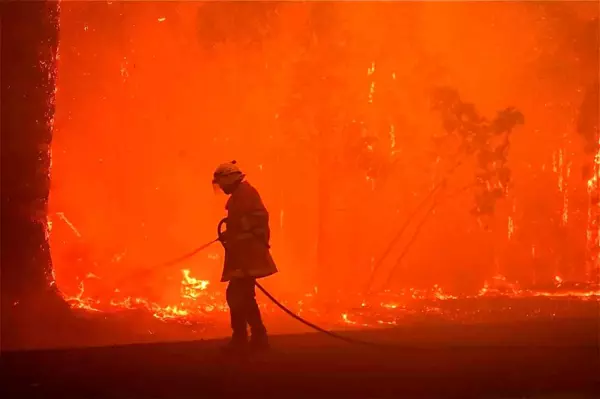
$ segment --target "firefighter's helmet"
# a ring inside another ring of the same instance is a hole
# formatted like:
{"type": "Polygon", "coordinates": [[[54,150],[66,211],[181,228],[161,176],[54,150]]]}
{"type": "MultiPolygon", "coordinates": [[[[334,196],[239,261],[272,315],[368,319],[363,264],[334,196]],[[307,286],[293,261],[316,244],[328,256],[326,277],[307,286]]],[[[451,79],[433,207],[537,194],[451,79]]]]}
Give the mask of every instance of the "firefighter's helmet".
{"type": "Polygon", "coordinates": [[[213,179],[212,184],[222,186],[229,186],[239,182],[243,180],[245,176],[237,164],[237,163],[234,159],[233,161],[222,164],[218,166],[213,175],[213,179]]]}

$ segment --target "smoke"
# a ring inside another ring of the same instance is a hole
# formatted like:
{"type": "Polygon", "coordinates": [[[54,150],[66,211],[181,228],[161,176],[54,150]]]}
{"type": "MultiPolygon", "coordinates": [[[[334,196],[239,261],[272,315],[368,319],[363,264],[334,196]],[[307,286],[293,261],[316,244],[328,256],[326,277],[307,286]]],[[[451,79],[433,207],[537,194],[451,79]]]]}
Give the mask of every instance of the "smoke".
{"type": "MultiPolygon", "coordinates": [[[[271,281],[278,289],[304,291],[329,284],[330,291],[360,287],[375,259],[436,180],[443,167],[437,160],[450,148],[436,148],[432,138],[444,128],[429,106],[433,87],[452,86],[484,116],[493,117],[497,111],[513,105],[527,117],[527,124],[514,133],[506,161],[514,184],[506,201],[500,201],[494,212],[494,239],[482,238],[476,220],[470,214],[474,193],[467,193],[437,209],[406,257],[396,285],[479,287],[499,264],[507,273],[528,279],[533,248],[553,248],[556,236],[543,237],[549,223],[559,223],[564,200],[551,174],[553,153],[568,145],[575,130],[574,117],[583,98],[580,78],[565,78],[577,55],[589,51],[568,47],[579,21],[585,20],[576,4],[564,23],[556,9],[525,3],[332,3],[328,4],[296,3],[86,3],[68,2],[63,5],[50,213],[62,212],[83,236],[78,240],[66,228],[50,237],[58,285],[77,291],[79,277],[89,272],[102,277],[109,288],[113,278],[183,253],[214,237],[214,226],[224,212],[222,201],[210,191],[210,173],[221,161],[237,158],[252,182],[259,188],[271,213],[274,254],[282,272],[271,281]],[[512,241],[508,240],[508,217],[515,224],[512,241]],[[78,262],[80,252],[93,260],[78,262]],[[82,244],[87,250],[68,249],[82,244]],[[540,200],[549,205],[541,211],[540,200]]],[[[215,249],[186,266],[196,278],[210,280],[218,278],[221,254],[215,249]]],[[[467,165],[452,184],[459,188],[474,176],[474,165],[467,165]]],[[[565,162],[580,162],[582,147],[573,145],[565,162]]],[[[551,251],[538,250],[535,256],[553,258],[551,251]]],[[[160,292],[163,280],[153,288],[160,292]]],[[[584,236],[581,228],[572,234],[584,236]]]]}

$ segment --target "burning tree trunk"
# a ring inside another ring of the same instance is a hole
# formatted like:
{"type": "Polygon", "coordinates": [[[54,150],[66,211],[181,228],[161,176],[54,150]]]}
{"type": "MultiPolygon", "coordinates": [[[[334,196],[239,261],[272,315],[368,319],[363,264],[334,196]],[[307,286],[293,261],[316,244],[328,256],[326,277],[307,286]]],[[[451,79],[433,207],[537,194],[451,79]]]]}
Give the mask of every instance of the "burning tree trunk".
{"type": "Polygon", "coordinates": [[[578,130],[584,139],[586,152],[590,157],[590,163],[584,167],[584,178],[587,179],[587,189],[589,198],[587,228],[587,242],[588,256],[586,269],[588,280],[597,283],[600,276],[600,157],[600,133],[598,124],[599,100],[600,84],[596,76],[596,81],[589,85],[580,109],[580,114],[578,130]]]}
{"type": "Polygon", "coordinates": [[[584,149],[590,160],[588,164],[584,166],[583,176],[586,181],[589,200],[587,226],[587,243],[588,255],[586,270],[588,281],[598,283],[600,278],[600,130],[599,126],[600,94],[600,84],[598,70],[600,63],[598,48],[600,44],[599,27],[599,18],[597,17],[588,22],[583,29],[579,40],[574,42],[579,44],[579,54],[583,61],[582,72],[588,79],[584,97],[579,110],[578,131],[584,141],[584,149]]]}
{"type": "Polygon", "coordinates": [[[2,231],[2,317],[3,348],[28,345],[27,331],[38,331],[43,328],[47,329],[69,315],[68,307],[58,294],[53,281],[50,255],[47,240],[46,208],[49,189],[49,172],[51,161],[49,150],[52,134],[56,51],[58,38],[58,2],[9,2],[2,5],[2,105],[2,231]]]}

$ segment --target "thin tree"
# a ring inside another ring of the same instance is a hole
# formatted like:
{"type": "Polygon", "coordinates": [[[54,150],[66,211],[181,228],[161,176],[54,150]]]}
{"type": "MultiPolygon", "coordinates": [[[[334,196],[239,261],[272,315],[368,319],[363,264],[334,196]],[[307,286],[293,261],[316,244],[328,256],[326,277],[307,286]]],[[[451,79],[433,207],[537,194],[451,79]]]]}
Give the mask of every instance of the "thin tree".
{"type": "Polygon", "coordinates": [[[425,223],[439,204],[454,197],[468,188],[474,188],[474,205],[470,212],[479,219],[493,215],[497,201],[505,195],[509,185],[511,176],[507,163],[508,151],[510,147],[510,136],[517,125],[524,123],[524,117],[519,111],[511,107],[498,112],[495,118],[491,121],[479,115],[474,105],[463,101],[455,89],[447,87],[439,87],[432,94],[432,109],[440,114],[445,134],[435,138],[439,147],[450,141],[458,141],[458,151],[453,157],[454,161],[441,179],[409,216],[377,262],[367,286],[367,293],[371,286],[375,274],[387,257],[400,241],[405,231],[415,217],[431,202],[415,231],[408,241],[386,279],[385,287],[392,281],[402,261],[414,243],[425,223]],[[467,158],[475,158],[477,167],[473,183],[445,196],[443,194],[447,188],[447,180],[467,158]]]}

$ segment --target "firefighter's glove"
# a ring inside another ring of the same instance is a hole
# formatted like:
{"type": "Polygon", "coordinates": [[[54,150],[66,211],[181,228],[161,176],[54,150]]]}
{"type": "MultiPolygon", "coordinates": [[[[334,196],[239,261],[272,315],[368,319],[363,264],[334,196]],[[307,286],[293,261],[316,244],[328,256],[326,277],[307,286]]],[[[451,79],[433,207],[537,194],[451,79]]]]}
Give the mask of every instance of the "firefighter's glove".
{"type": "Polygon", "coordinates": [[[223,231],[222,229],[225,224],[226,226],[227,220],[227,218],[223,218],[219,223],[217,227],[218,241],[222,244],[225,249],[227,245],[227,230],[223,231]]]}
{"type": "Polygon", "coordinates": [[[218,241],[221,243],[224,248],[227,248],[227,245],[226,232],[221,232],[218,237],[218,241]]]}

